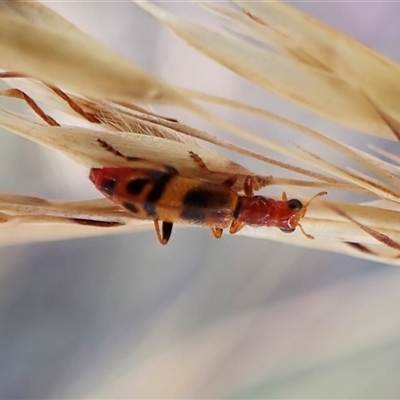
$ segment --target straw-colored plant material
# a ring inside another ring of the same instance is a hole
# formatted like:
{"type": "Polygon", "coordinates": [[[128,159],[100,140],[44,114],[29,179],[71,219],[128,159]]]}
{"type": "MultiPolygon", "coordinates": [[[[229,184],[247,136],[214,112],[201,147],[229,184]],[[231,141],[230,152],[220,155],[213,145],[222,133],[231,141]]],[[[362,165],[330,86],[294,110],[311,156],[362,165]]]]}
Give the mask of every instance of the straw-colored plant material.
{"type": "Polygon", "coordinates": [[[1,67],[40,79],[45,82],[70,89],[85,95],[113,100],[127,101],[138,100],[183,105],[188,101],[176,94],[172,88],[106,48],[79,30],[67,21],[40,3],[34,1],[30,2],[8,0],[0,3],[0,41],[1,67]]]}
{"type": "MultiPolygon", "coordinates": [[[[237,2],[253,17],[243,18],[243,15],[221,6],[204,4],[230,19],[238,31],[242,32],[242,25],[250,37],[258,40],[264,36],[264,42],[269,43],[268,39],[271,35],[275,47],[284,54],[277,54],[242,41],[216,32],[167,12],[151,3],[143,0],[134,2],[165,24],[189,44],[213,59],[260,86],[269,90],[317,113],[349,127],[389,139],[395,139],[393,133],[376,108],[386,111],[392,109],[400,92],[400,88],[397,77],[399,70],[396,64],[387,60],[335,30],[331,29],[288,6],[278,2],[237,2]],[[341,60],[343,46],[351,60],[341,60]],[[364,91],[364,83],[368,81],[368,87],[374,86],[375,90],[364,91]],[[376,72],[379,65],[383,67],[382,74],[376,72]],[[314,44],[317,40],[322,42],[317,49],[314,44]],[[339,66],[348,65],[352,66],[346,69],[339,66]],[[354,60],[358,60],[357,64],[349,64],[354,60]],[[332,68],[332,63],[338,67],[332,68]],[[373,80],[369,81],[370,74],[373,80]]],[[[390,117],[398,118],[390,112],[390,117]]]]}
{"type": "Polygon", "coordinates": [[[116,207],[111,205],[105,199],[71,202],[52,201],[48,200],[2,193],[0,197],[0,241],[2,245],[75,238],[102,235],[109,229],[108,234],[114,234],[134,231],[148,228],[149,222],[131,219],[116,207]],[[113,221],[110,221],[111,216],[113,221]]]}
{"type": "MultiPolygon", "coordinates": [[[[241,233],[310,247],[321,248],[397,263],[400,232],[398,225],[400,200],[398,159],[388,162],[280,116],[230,100],[168,85],[108,50],[43,5],[35,2],[6,1],[0,4],[0,67],[11,71],[0,74],[12,88],[1,92],[3,96],[23,99],[39,117],[29,118],[6,109],[0,110],[0,126],[16,134],[61,153],[88,168],[130,166],[129,161],[108,152],[99,145],[99,139],[110,144],[119,152],[173,166],[184,176],[220,183],[233,175],[238,177],[234,189],[241,192],[246,176],[253,175],[258,189],[268,185],[282,185],[287,192],[295,192],[294,186],[331,190],[337,189],[367,194],[382,201],[373,205],[343,204],[319,200],[312,202],[300,224],[315,240],[307,239],[299,229],[289,236],[273,228],[246,228],[241,233]],[[358,164],[362,170],[352,170],[334,164],[300,146],[284,146],[222,119],[196,105],[198,100],[253,114],[293,129],[297,138],[304,134],[358,164]],[[260,150],[256,153],[175,120],[147,110],[146,103],[175,105],[190,110],[232,133],[257,144],[260,150]],[[290,177],[257,175],[245,167],[202,146],[203,142],[210,143],[298,174],[300,179],[290,177]],[[41,103],[79,118],[82,126],[61,126],[50,112],[44,113],[41,103]],[[291,159],[290,163],[263,155],[263,147],[291,159]],[[202,168],[189,156],[190,150],[199,155],[208,168],[202,168]],[[299,160],[308,167],[297,166],[299,160]]],[[[278,2],[238,3],[245,11],[215,4],[206,4],[207,8],[228,20],[232,29],[252,39],[269,45],[274,49],[269,51],[241,39],[216,32],[171,14],[149,2],[139,1],[139,5],[161,21],[192,46],[251,81],[338,123],[387,139],[397,139],[398,113],[393,105],[398,89],[398,66],[342,34],[278,2]]],[[[58,202],[2,193],[0,197],[1,244],[126,232],[153,226],[152,221],[138,221],[106,199],[80,202],[58,202]],[[39,230],[26,230],[24,226],[36,226],[39,230]]],[[[306,203],[310,197],[301,196],[306,203]]]]}

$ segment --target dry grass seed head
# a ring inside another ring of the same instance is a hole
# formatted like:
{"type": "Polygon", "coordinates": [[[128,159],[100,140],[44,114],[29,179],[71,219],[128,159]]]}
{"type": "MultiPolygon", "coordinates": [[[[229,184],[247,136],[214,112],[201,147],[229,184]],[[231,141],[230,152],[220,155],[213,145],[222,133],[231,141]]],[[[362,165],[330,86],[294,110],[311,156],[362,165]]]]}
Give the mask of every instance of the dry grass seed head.
{"type": "MultiPolygon", "coordinates": [[[[98,138],[111,143],[120,151],[133,156],[146,157],[174,165],[184,174],[220,181],[233,172],[241,176],[252,174],[249,170],[196,144],[193,137],[263,160],[313,178],[309,181],[264,176],[259,178],[259,185],[278,184],[345,189],[369,193],[373,196],[399,202],[398,181],[392,174],[395,167],[388,163],[378,163],[369,155],[319,133],[267,112],[225,99],[171,87],[113,54],[40,3],[14,2],[0,8],[0,46],[3,62],[1,66],[44,81],[55,104],[90,123],[89,128],[49,126],[3,109],[0,125],[14,133],[61,152],[78,162],[89,167],[126,165],[126,161],[110,156],[95,144],[98,138]],[[272,119],[323,142],[366,167],[395,188],[362,174],[339,168],[312,154],[299,153],[260,137],[219,118],[194,104],[197,99],[221,104],[272,119]],[[132,105],[132,100],[141,103],[162,103],[186,108],[248,140],[310,165],[310,170],[284,163],[247,150],[176,121],[147,111],[141,104],[132,105]],[[194,148],[212,171],[220,171],[219,177],[195,166],[187,153],[194,148]],[[66,47],[53,46],[62,37],[66,47]],[[43,62],[43,53],[51,55],[43,62]],[[68,91],[60,91],[59,86],[65,87],[68,91]]],[[[355,41],[283,4],[237,2],[246,12],[208,4],[207,6],[230,21],[235,30],[259,41],[266,40],[276,52],[269,52],[245,41],[220,34],[172,15],[148,2],[141,1],[136,3],[152,14],[198,50],[253,82],[339,123],[388,139],[396,139],[398,116],[392,102],[398,88],[398,66],[355,41]]],[[[360,205],[332,206],[318,202],[311,206],[303,224],[318,238],[332,240],[332,251],[339,240],[358,253],[368,254],[367,247],[381,241],[383,249],[398,238],[398,228],[390,223],[398,218],[398,211],[360,205]],[[380,240],[376,233],[387,235],[390,240],[380,240]]],[[[44,224],[50,223],[48,218],[64,218],[69,221],[101,221],[111,223],[138,224],[105,200],[99,201],[100,209],[91,209],[94,203],[88,202],[83,213],[75,208],[76,204],[49,202],[44,208],[35,201],[21,209],[20,198],[0,200],[5,221],[33,221],[42,215],[44,224]]],[[[2,94],[26,98],[22,93],[12,89],[2,94]]],[[[268,234],[281,241],[283,236],[270,230],[268,234]]],[[[265,236],[263,229],[256,235],[265,236]]],[[[293,242],[300,239],[294,235],[293,242]]]]}

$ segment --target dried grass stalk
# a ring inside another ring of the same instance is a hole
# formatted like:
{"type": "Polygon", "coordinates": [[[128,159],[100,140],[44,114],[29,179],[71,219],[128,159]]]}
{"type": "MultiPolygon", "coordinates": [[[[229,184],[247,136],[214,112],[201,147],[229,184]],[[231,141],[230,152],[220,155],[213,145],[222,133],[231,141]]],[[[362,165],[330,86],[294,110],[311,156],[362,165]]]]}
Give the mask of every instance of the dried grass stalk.
{"type": "Polygon", "coordinates": [[[17,71],[28,76],[33,76],[47,83],[65,87],[78,93],[89,96],[129,102],[133,99],[151,102],[162,102],[183,105],[188,101],[175,93],[172,88],[111,51],[82,32],[58,15],[40,3],[33,1],[28,3],[21,1],[9,1],[1,2],[0,11],[0,39],[1,67],[7,70],[17,71]]]}
{"type": "MultiPolygon", "coordinates": [[[[246,175],[255,176],[259,188],[268,185],[276,185],[337,189],[365,193],[380,201],[370,205],[332,203],[320,200],[312,203],[302,225],[316,240],[308,240],[299,232],[287,236],[276,229],[244,229],[243,234],[282,241],[292,244],[327,249],[396,263],[399,255],[400,231],[398,226],[400,195],[398,158],[392,156],[393,164],[277,115],[227,99],[169,86],[101,46],[42,4],[34,2],[7,1],[0,4],[0,67],[17,72],[3,73],[0,77],[7,78],[11,89],[2,92],[2,96],[23,98],[41,119],[33,119],[4,109],[0,110],[0,127],[59,152],[87,167],[129,166],[129,162],[104,151],[98,144],[98,138],[108,142],[121,152],[175,166],[183,175],[220,182],[233,174],[239,177],[235,190],[241,190],[246,175]],[[194,103],[199,100],[221,105],[269,119],[293,129],[299,135],[307,135],[356,162],[369,173],[349,170],[333,164],[299,146],[294,150],[259,136],[207,112],[194,103]],[[188,109],[235,134],[292,159],[294,163],[286,163],[246,149],[175,120],[147,111],[146,102],[174,105],[188,109]],[[201,146],[194,138],[249,156],[299,174],[305,179],[257,175],[235,162],[201,146]],[[44,113],[39,103],[43,103],[81,119],[83,127],[59,125],[53,117],[44,113]],[[201,168],[188,156],[188,151],[194,151],[203,159],[210,171],[201,168]],[[309,168],[297,166],[298,161],[304,162],[309,168]],[[64,46],[55,45],[62,38],[64,46]]],[[[398,90],[397,76],[398,66],[340,33],[278,2],[262,3],[237,2],[246,12],[213,4],[204,5],[229,21],[234,30],[270,45],[274,51],[267,51],[245,41],[215,32],[171,14],[149,2],[141,0],[138,4],[169,27],[187,42],[205,54],[255,83],[341,124],[388,139],[397,139],[398,116],[394,106],[394,97],[398,90]]],[[[137,220],[105,199],[80,202],[60,202],[7,194],[0,194],[0,240],[2,244],[134,231],[153,225],[149,222],[137,220]],[[36,226],[28,231],[25,226],[36,226]]],[[[378,154],[388,155],[377,149],[378,154]]]]}
{"type": "Polygon", "coordinates": [[[279,2],[238,2],[253,18],[245,18],[227,8],[206,3],[206,5],[230,20],[237,30],[242,32],[242,26],[252,39],[268,38],[271,33],[275,47],[284,54],[278,54],[221,34],[167,12],[148,1],[135,1],[135,3],[166,25],[189,44],[209,57],[256,84],[336,122],[380,137],[394,140],[395,136],[377,109],[387,110],[385,101],[393,103],[393,86],[399,88],[397,76],[398,67],[394,62],[389,63],[371,50],[366,48],[348,37],[279,2]],[[363,61],[357,63],[349,74],[338,67],[334,70],[327,67],[333,64],[341,65],[342,45],[351,48],[348,52],[355,61],[360,56],[363,61]],[[365,93],[363,83],[367,81],[370,73],[374,75],[372,85],[380,88],[379,98],[375,98],[373,90],[365,93]],[[304,43],[322,41],[318,49],[304,43]],[[383,64],[386,72],[380,75],[378,67],[383,64]],[[363,75],[362,82],[354,78],[363,75]],[[255,36],[251,28],[259,30],[255,36]],[[317,54],[323,58],[314,60],[317,54]],[[281,14],[285,15],[287,19],[281,18],[281,14]],[[311,40],[309,36],[319,38],[311,40]],[[277,10],[281,11],[278,17],[277,10]]]}

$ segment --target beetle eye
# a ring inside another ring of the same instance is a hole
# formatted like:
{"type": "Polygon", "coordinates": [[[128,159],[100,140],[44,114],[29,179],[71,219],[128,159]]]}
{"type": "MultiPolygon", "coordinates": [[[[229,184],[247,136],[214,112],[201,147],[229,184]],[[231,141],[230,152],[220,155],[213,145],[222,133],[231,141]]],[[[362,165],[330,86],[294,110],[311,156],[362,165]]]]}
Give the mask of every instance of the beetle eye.
{"type": "Polygon", "coordinates": [[[290,199],[287,204],[290,209],[297,211],[301,210],[303,206],[301,202],[297,199],[290,199]]]}
{"type": "Polygon", "coordinates": [[[280,230],[285,233],[291,233],[295,231],[295,228],[282,229],[282,227],[280,230]]]}

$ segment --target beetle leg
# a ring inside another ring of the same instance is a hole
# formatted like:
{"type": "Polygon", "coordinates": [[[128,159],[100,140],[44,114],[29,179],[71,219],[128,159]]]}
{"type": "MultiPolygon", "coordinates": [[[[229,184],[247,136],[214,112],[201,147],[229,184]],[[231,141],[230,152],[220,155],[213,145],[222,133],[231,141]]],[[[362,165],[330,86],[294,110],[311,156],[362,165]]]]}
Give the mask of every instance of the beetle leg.
{"type": "Polygon", "coordinates": [[[230,234],[234,234],[236,233],[240,230],[246,226],[246,223],[236,220],[234,220],[231,225],[229,230],[230,234]]]}
{"type": "Polygon", "coordinates": [[[103,140],[98,138],[97,141],[100,146],[106,151],[114,155],[114,156],[122,158],[129,162],[135,162],[139,164],[142,168],[144,167],[150,169],[165,171],[166,172],[173,175],[178,175],[177,169],[171,166],[154,161],[145,159],[138,157],[127,156],[123,154],[112,146],[107,142],[103,140]]]}
{"type": "Polygon", "coordinates": [[[221,228],[212,228],[214,227],[210,228],[212,233],[214,237],[218,239],[219,238],[221,237],[223,233],[223,229],[221,228]]]}
{"type": "Polygon", "coordinates": [[[200,156],[192,151],[189,151],[188,153],[191,158],[197,163],[200,168],[210,173],[212,173],[211,172],[200,156]]]}
{"type": "Polygon", "coordinates": [[[245,180],[243,189],[246,196],[251,198],[252,197],[254,196],[254,179],[251,175],[247,176],[245,180]]]}
{"type": "Polygon", "coordinates": [[[154,224],[157,237],[159,241],[162,245],[166,245],[168,242],[171,235],[172,230],[173,226],[173,223],[167,222],[162,222],[162,229],[160,230],[159,220],[157,218],[155,221],[154,219],[154,224]]]}
{"type": "Polygon", "coordinates": [[[172,232],[173,224],[173,223],[164,221],[163,223],[162,221],[162,234],[163,244],[167,244],[170,238],[172,232]]]}
{"type": "MultiPolygon", "coordinates": [[[[219,172],[210,170],[200,156],[192,151],[189,151],[189,156],[197,163],[199,167],[209,173],[220,174],[219,172]]],[[[237,180],[237,176],[236,175],[232,175],[232,176],[228,178],[222,182],[222,185],[226,186],[230,188],[235,184],[237,180]]]]}

